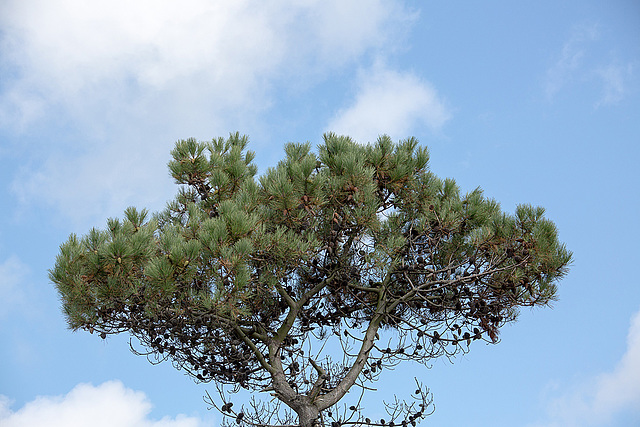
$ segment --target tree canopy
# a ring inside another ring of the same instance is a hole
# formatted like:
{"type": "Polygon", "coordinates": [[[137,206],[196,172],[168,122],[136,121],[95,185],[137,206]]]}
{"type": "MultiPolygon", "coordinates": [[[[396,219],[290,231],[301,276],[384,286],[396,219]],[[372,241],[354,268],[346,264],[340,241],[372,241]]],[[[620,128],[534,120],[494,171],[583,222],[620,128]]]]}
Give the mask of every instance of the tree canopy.
{"type": "Polygon", "coordinates": [[[555,225],[544,217],[544,209],[520,204],[513,215],[503,213],[496,201],[485,197],[479,188],[463,195],[453,179],[440,179],[428,170],[428,152],[413,137],[396,143],[384,135],[371,145],[360,145],[348,137],[327,134],[315,153],[309,143],[285,145],[285,158],[258,178],[247,137],[236,134],[203,143],[192,139],[177,141],[168,167],[180,190],[164,211],[149,216],[147,210],[127,209],[123,220],[109,219],[105,230],[91,229],[83,238],[72,235],[62,247],[49,276],[58,289],[70,329],[87,330],[102,337],[127,331],[140,341],[134,351],[156,361],[168,360],[200,382],[213,382],[223,391],[211,402],[234,423],[250,425],[336,425],[368,422],[373,425],[415,424],[429,413],[430,396],[419,383],[412,402],[398,401],[390,406],[388,420],[366,419],[358,404],[340,411],[332,408],[354,387],[364,392],[385,368],[404,361],[426,362],[467,351],[472,341],[497,342],[500,328],[516,319],[519,307],[548,305],[555,298],[557,281],[565,275],[572,255],[559,241],[555,225]],[[234,408],[223,388],[270,392],[285,411],[256,399],[250,407],[234,408]]]}

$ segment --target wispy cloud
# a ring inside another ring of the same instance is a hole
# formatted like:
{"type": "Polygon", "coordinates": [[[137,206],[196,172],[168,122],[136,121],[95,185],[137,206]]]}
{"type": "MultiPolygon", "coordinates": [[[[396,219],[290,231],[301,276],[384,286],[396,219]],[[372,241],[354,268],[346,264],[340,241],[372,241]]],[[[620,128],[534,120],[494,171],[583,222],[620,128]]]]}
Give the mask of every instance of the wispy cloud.
{"type": "Polygon", "coordinates": [[[604,373],[594,377],[588,382],[577,387],[550,401],[548,407],[548,421],[535,425],[539,427],[608,426],[615,417],[628,412],[636,412],[639,416],[640,400],[640,311],[633,316],[628,334],[626,351],[614,369],[610,372],[604,373]]]}
{"type": "Polygon", "coordinates": [[[596,107],[612,105],[616,104],[622,100],[627,93],[629,81],[633,75],[633,66],[630,64],[625,65],[611,64],[606,66],[598,68],[595,72],[596,76],[601,79],[602,87],[602,95],[600,99],[596,104],[596,107]]]}
{"type": "Polygon", "coordinates": [[[574,28],[570,37],[564,44],[557,58],[547,71],[545,83],[545,93],[548,99],[553,98],[560,90],[573,81],[583,65],[588,45],[599,37],[599,28],[595,25],[583,25],[574,28]]]}
{"type": "Polygon", "coordinates": [[[379,63],[371,69],[360,71],[358,89],[352,104],[348,107],[338,112],[328,125],[326,130],[348,135],[363,143],[375,141],[380,134],[387,134],[396,139],[407,137],[421,127],[427,127],[437,132],[452,115],[444,101],[430,83],[411,73],[402,73],[387,68],[379,63]]]}
{"type": "Polygon", "coordinates": [[[547,100],[553,100],[563,91],[572,87],[588,88],[601,87],[601,93],[593,96],[598,98],[594,103],[594,107],[609,106],[619,103],[627,94],[629,82],[633,75],[633,67],[630,63],[621,64],[614,60],[603,61],[601,57],[596,55],[597,43],[601,38],[601,30],[597,24],[575,26],[570,37],[565,43],[553,63],[547,70],[544,82],[544,90],[547,100]]]}
{"type": "Polygon", "coordinates": [[[34,167],[23,168],[17,174],[10,187],[18,202],[15,213],[18,220],[40,206],[52,207],[77,229],[83,229],[89,226],[103,227],[106,217],[120,217],[124,208],[130,205],[157,210],[163,208],[166,201],[173,196],[175,189],[166,169],[166,164],[172,141],[158,133],[150,132],[145,136],[132,132],[124,133],[114,129],[113,133],[114,141],[104,145],[97,144],[89,151],[68,155],[65,151],[51,153],[46,160],[34,167]]]}
{"type": "Polygon", "coordinates": [[[12,256],[0,263],[0,319],[10,313],[15,312],[23,308],[26,303],[28,295],[24,292],[26,287],[24,283],[25,278],[28,273],[29,269],[17,256],[12,256]]]}
{"type": "Polygon", "coordinates": [[[147,0],[133,2],[122,0],[88,3],[81,0],[8,0],[0,4],[0,63],[6,71],[0,88],[0,129],[29,133],[43,124],[66,133],[35,139],[28,149],[39,157],[25,162],[11,187],[24,206],[47,204],[75,222],[120,211],[129,204],[153,204],[166,186],[166,156],[175,139],[189,137],[208,138],[239,129],[248,133],[275,101],[275,88],[284,85],[307,85],[323,80],[330,72],[360,61],[368,52],[394,49],[414,16],[398,1],[381,0],[345,2],[338,0],[297,2],[284,0],[273,2],[186,0],[182,2],[147,0]]]}
{"type": "Polygon", "coordinates": [[[87,426],[100,427],[197,427],[204,426],[203,422],[197,418],[180,415],[174,418],[165,417],[160,420],[153,420],[149,418],[152,405],[144,393],[128,389],[120,381],[110,381],[97,386],[86,384],[79,384],[65,396],[45,396],[39,397],[15,411],[11,410],[9,399],[0,395],[0,425],[7,427],[31,427],[35,426],[58,427],[83,427],[87,426]]]}

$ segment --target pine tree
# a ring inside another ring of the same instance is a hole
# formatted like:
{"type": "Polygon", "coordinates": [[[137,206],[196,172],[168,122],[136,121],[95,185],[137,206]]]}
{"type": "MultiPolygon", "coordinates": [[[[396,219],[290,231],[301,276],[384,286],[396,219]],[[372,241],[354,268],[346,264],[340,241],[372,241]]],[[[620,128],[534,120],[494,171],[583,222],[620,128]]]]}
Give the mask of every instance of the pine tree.
{"type": "Polygon", "coordinates": [[[516,319],[519,307],[548,305],[556,295],[556,282],[566,274],[572,254],[559,242],[555,225],[543,217],[544,209],[521,204],[512,216],[501,212],[499,204],[477,189],[463,195],[452,179],[441,180],[428,170],[428,153],[413,137],[395,144],[385,135],[372,145],[359,145],[347,137],[327,134],[315,154],[308,143],[285,145],[286,158],[258,178],[246,137],[234,134],[205,143],[190,139],[177,141],[169,168],[180,190],[165,210],[150,217],[146,210],[127,209],[123,220],[109,219],[105,230],[92,229],[82,238],[73,235],[62,245],[50,277],[58,289],[70,329],[84,329],[102,336],[128,331],[140,341],[138,352],[159,361],[168,360],[200,382],[213,382],[220,388],[269,391],[286,410],[255,400],[251,408],[235,408],[221,391],[222,404],[208,398],[231,422],[245,425],[290,424],[305,426],[366,422],[372,425],[414,425],[430,412],[430,393],[420,385],[413,395],[416,403],[395,402],[388,421],[364,418],[357,404],[338,414],[334,407],[354,385],[365,390],[386,368],[408,360],[422,363],[468,351],[471,341],[497,342],[500,327],[516,319]]]}

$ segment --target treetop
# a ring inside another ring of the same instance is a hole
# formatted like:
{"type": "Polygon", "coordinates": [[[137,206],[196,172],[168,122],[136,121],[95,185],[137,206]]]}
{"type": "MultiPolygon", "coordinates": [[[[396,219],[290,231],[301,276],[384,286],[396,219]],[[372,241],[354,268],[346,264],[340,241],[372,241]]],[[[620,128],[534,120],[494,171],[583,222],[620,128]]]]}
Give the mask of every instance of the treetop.
{"type": "Polygon", "coordinates": [[[406,359],[426,363],[436,357],[467,351],[472,340],[498,341],[499,328],[516,318],[519,307],[547,305],[556,297],[557,283],[566,273],[572,255],[558,239],[557,227],[545,217],[543,208],[522,204],[513,215],[502,212],[498,203],[477,188],[463,195],[454,179],[440,179],[428,170],[429,154],[414,137],[395,143],[386,135],[369,145],[360,145],[348,137],[327,133],[315,153],[309,143],[286,143],[285,158],[256,179],[255,153],[247,150],[249,139],[236,133],[204,143],[191,139],[177,141],[168,167],[179,188],[176,196],[163,211],[150,215],[147,211],[128,207],[122,220],[109,219],[105,230],[92,229],[83,237],[72,236],[63,244],[50,275],[62,298],[63,309],[71,328],[97,331],[102,337],[127,330],[148,350],[138,351],[157,360],[168,359],[200,381],[213,381],[257,391],[272,386],[276,397],[300,416],[311,407],[318,415],[341,399],[353,385],[375,380],[382,368],[406,359]],[[346,350],[337,364],[321,351],[328,340],[338,340],[346,350]],[[312,357],[305,349],[307,345],[320,351],[312,357]],[[383,349],[380,334],[390,333],[383,349]]]}

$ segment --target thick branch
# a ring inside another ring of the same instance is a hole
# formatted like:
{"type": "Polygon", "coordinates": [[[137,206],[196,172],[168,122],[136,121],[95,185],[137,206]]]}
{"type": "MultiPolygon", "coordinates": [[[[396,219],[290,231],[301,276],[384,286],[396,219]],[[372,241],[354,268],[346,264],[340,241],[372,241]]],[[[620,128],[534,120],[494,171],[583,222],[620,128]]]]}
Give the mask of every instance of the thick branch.
{"type": "Polygon", "coordinates": [[[359,351],[355,361],[350,369],[343,379],[329,392],[317,398],[315,402],[319,410],[323,410],[335,404],[346,394],[356,381],[364,367],[369,356],[369,352],[373,348],[377,333],[380,323],[384,316],[383,304],[381,304],[376,312],[367,329],[359,351]]]}

